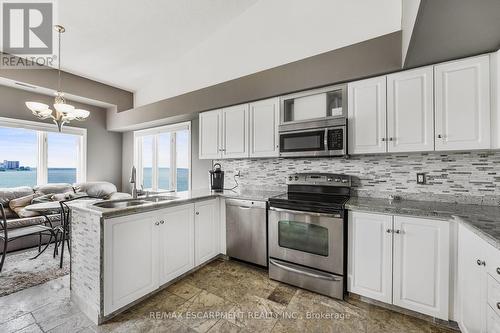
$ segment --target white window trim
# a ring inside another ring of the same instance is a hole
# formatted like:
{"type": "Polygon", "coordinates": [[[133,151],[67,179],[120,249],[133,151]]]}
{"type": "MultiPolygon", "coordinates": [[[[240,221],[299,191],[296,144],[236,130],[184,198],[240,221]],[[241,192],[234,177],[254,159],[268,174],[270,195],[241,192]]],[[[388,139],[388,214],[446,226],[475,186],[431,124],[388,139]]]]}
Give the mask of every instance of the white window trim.
{"type": "Polygon", "coordinates": [[[158,153],[158,135],[167,133],[171,133],[170,140],[171,140],[170,147],[171,174],[170,177],[170,190],[175,191],[177,190],[177,174],[176,172],[177,166],[176,162],[177,158],[176,150],[172,148],[176,146],[176,131],[189,130],[188,147],[189,162],[188,165],[189,172],[188,177],[188,190],[191,190],[191,163],[191,121],[158,127],[135,131],[133,132],[134,152],[134,165],[137,171],[137,184],[139,188],[143,183],[142,150],[142,137],[153,135],[153,150],[152,173],[152,186],[151,190],[158,191],[158,177],[157,173],[158,167],[158,163],[157,159],[158,153]]]}
{"type": "MultiPolygon", "coordinates": [[[[14,119],[10,118],[0,117],[0,127],[15,128],[19,128],[37,131],[37,185],[48,184],[48,156],[47,133],[52,132],[59,133],[57,126],[53,124],[44,123],[33,121],[14,119]]],[[[77,168],[77,173],[76,182],[78,183],[86,181],[87,175],[87,129],[67,126],[63,126],[62,133],[76,135],[80,137],[78,145],[79,162],[77,168]]]]}

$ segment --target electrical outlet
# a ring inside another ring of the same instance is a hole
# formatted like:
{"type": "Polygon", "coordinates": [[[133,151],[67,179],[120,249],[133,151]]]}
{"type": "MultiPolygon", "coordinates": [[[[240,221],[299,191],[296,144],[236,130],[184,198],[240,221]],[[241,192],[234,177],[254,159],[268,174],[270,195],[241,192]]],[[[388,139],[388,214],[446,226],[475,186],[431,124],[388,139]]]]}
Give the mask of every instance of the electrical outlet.
{"type": "Polygon", "coordinates": [[[417,184],[421,184],[422,185],[426,184],[426,174],[424,173],[417,173],[417,184]]]}

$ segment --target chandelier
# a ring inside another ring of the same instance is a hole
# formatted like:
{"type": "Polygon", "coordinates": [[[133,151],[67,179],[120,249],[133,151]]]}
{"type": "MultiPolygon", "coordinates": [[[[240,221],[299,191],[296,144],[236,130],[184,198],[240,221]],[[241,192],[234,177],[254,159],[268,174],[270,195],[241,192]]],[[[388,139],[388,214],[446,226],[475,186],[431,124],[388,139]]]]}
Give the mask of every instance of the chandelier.
{"type": "Polygon", "coordinates": [[[58,88],[53,106],[55,111],[49,108],[49,106],[43,103],[35,102],[27,102],[25,103],[28,109],[30,109],[35,116],[40,119],[47,119],[51,118],[58,127],[59,132],[61,132],[63,125],[73,120],[84,121],[91,114],[88,110],[76,109],[73,105],[67,104],[65,99],[64,94],[61,90],[61,34],[65,32],[65,27],[56,24],[55,29],[58,33],[59,42],[58,49],[58,88]]]}

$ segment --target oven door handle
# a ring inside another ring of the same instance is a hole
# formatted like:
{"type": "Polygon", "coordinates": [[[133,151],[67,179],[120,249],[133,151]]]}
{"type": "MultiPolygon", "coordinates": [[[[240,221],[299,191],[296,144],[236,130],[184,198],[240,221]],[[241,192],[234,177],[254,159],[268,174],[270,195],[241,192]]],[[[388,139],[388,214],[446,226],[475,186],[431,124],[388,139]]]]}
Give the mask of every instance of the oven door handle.
{"type": "Polygon", "coordinates": [[[269,210],[286,213],[302,215],[317,216],[321,216],[335,218],[342,218],[341,214],[332,214],[324,213],[310,212],[293,210],[278,208],[274,207],[270,207],[269,210]]]}
{"type": "Polygon", "coordinates": [[[313,272],[309,270],[295,268],[295,267],[288,265],[284,263],[278,262],[276,260],[270,259],[270,264],[274,265],[284,270],[299,274],[304,275],[315,278],[332,281],[340,281],[343,279],[339,277],[338,277],[334,275],[325,273],[313,272]]]}

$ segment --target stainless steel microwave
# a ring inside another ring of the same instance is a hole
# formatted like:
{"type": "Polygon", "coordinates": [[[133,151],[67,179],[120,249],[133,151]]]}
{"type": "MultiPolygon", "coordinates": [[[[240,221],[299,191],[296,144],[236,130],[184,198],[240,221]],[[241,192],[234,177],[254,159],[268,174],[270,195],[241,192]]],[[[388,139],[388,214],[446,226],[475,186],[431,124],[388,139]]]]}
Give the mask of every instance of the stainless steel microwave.
{"type": "Polygon", "coordinates": [[[280,140],[280,157],[331,156],[342,156],[347,155],[347,85],[338,85],[287,95],[281,97],[279,134],[280,140]]]}
{"type": "Polygon", "coordinates": [[[347,155],[347,125],[345,120],[344,124],[326,127],[310,129],[286,131],[280,131],[279,135],[280,143],[280,157],[300,157],[339,156],[343,156],[347,155]]]}

